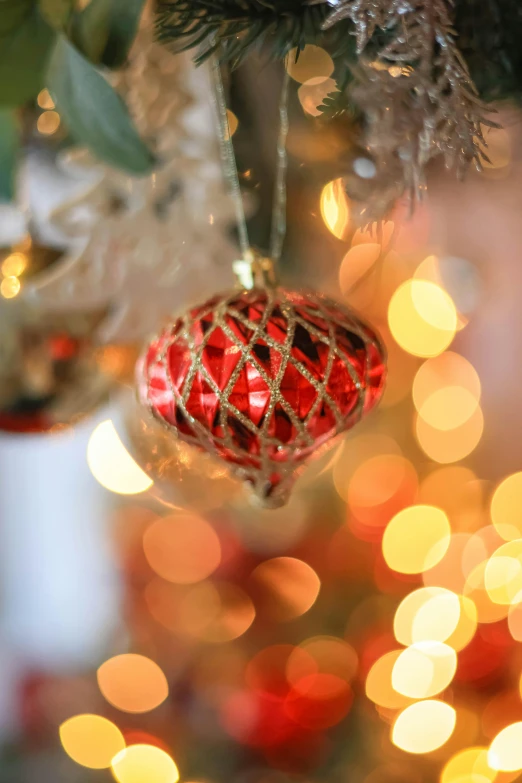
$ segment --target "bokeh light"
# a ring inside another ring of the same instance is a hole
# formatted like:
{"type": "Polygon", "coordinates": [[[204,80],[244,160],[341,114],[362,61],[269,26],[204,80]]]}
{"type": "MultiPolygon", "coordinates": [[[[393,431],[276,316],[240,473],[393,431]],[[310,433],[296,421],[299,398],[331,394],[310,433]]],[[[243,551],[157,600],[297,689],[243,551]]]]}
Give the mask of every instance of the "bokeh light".
{"type": "Polygon", "coordinates": [[[2,261],[1,268],[2,274],[7,277],[13,276],[18,277],[24,273],[28,263],[28,258],[23,252],[12,252],[2,261]]]}
{"type": "MultiPolygon", "coordinates": [[[[343,500],[348,501],[351,477],[360,467],[362,463],[375,457],[386,457],[390,455],[402,456],[401,450],[396,440],[389,436],[383,434],[369,433],[367,434],[350,434],[342,443],[333,466],[333,478],[336,491],[343,500]]],[[[371,466],[368,475],[374,473],[374,466],[371,466]]],[[[413,474],[416,480],[416,473],[412,466],[413,474]]]]}
{"type": "Polygon", "coordinates": [[[145,555],[152,569],[160,576],[168,581],[179,584],[193,584],[205,579],[213,573],[221,562],[221,547],[219,539],[215,531],[204,519],[192,514],[175,513],[154,522],[144,533],[143,544],[145,555]]]}
{"type": "MultiPolygon", "coordinates": [[[[520,694],[510,686],[495,693],[486,703],[481,718],[481,726],[483,733],[490,741],[505,728],[512,723],[516,722],[520,717],[520,694]]],[[[504,779],[503,775],[500,779],[504,779]]]]}
{"type": "Polygon", "coordinates": [[[492,782],[497,775],[497,771],[491,768],[488,762],[488,753],[486,747],[471,747],[464,750],[461,750],[452,756],[445,765],[440,776],[440,783],[483,783],[492,782]]]}
{"type": "Polygon", "coordinates": [[[477,630],[478,622],[478,613],[477,608],[473,600],[466,596],[458,595],[461,610],[458,624],[453,633],[446,640],[447,644],[457,651],[464,649],[473,639],[477,630]]]}
{"type": "Polygon", "coordinates": [[[228,129],[226,134],[226,138],[233,137],[239,125],[239,121],[237,117],[234,112],[227,108],[227,115],[228,129]]]}
{"type": "Polygon", "coordinates": [[[316,117],[321,115],[320,107],[328,95],[336,91],[337,86],[335,80],[331,78],[326,78],[317,76],[309,79],[300,86],[298,90],[298,97],[302,107],[306,114],[316,117]]]}
{"type": "Polygon", "coordinates": [[[468,297],[462,292],[470,289],[470,284],[468,280],[461,280],[458,275],[451,270],[451,263],[454,259],[457,264],[464,259],[442,258],[432,255],[425,258],[415,271],[413,277],[414,279],[425,280],[432,282],[444,289],[452,299],[457,310],[457,330],[459,331],[466,327],[468,323],[468,319],[460,312],[459,303],[462,302],[466,305],[467,310],[473,309],[469,301],[474,296],[468,297]]]}
{"type": "Polygon", "coordinates": [[[341,292],[345,297],[349,294],[354,285],[362,280],[377,262],[381,254],[381,245],[374,243],[363,243],[351,247],[344,257],[339,270],[339,283],[341,292]]]}
{"type": "Polygon", "coordinates": [[[217,644],[225,643],[238,638],[244,634],[252,624],[255,618],[255,609],[250,598],[242,588],[227,582],[220,582],[214,583],[206,581],[193,586],[180,600],[178,606],[178,622],[175,629],[185,635],[206,642],[217,644]]]}
{"type": "Polygon", "coordinates": [[[488,762],[492,769],[507,772],[517,771],[522,769],[522,721],[518,721],[506,727],[493,739],[488,752],[488,762]]]}
{"type": "Polygon", "coordinates": [[[451,736],[455,728],[456,720],[456,712],[453,707],[439,700],[424,700],[408,706],[397,717],[392,728],[392,742],[401,749],[409,753],[418,754],[428,753],[444,745],[451,736]]]}
{"type": "Polygon", "coordinates": [[[289,683],[288,676],[289,663],[292,659],[292,667],[297,667],[298,680],[304,671],[309,672],[310,665],[315,668],[312,657],[300,647],[289,644],[276,644],[265,647],[251,658],[246,668],[245,681],[248,687],[254,690],[280,694],[287,692],[289,683]]]}
{"type": "Polygon", "coordinates": [[[149,711],[155,708],[168,697],[169,690],[166,678],[160,667],[153,661],[145,656],[134,654],[122,654],[109,659],[98,668],[97,675],[98,684],[101,692],[107,701],[120,710],[131,713],[140,713],[149,711]]]}
{"type": "Polygon", "coordinates": [[[508,541],[522,537],[522,472],[517,472],[504,479],[496,488],[491,500],[491,517],[493,524],[501,537],[508,541]]]}
{"type": "Polygon", "coordinates": [[[115,756],[125,748],[125,740],[120,730],[109,720],[101,716],[92,714],[81,714],[73,717],[62,723],[59,729],[60,740],[65,751],[75,762],[82,766],[94,769],[100,769],[109,768],[115,756]]]}
{"type": "Polygon", "coordinates": [[[331,76],[334,70],[334,64],[332,59],[325,49],[316,45],[308,44],[300,51],[296,48],[290,50],[286,63],[287,70],[292,79],[300,83],[306,83],[309,79],[318,78],[326,79],[331,76]]]}
{"type": "Polygon", "coordinates": [[[302,615],[310,609],[316,601],[320,588],[320,581],[315,571],[306,563],[296,558],[290,557],[277,557],[263,562],[256,567],[250,576],[251,592],[259,611],[260,605],[265,615],[271,619],[280,622],[291,620],[302,615]]]}
{"type": "Polygon", "coordinates": [[[420,588],[408,594],[400,603],[395,613],[393,629],[396,640],[407,646],[420,642],[431,641],[446,642],[455,632],[458,627],[461,615],[461,605],[458,596],[444,588],[435,586],[420,588]]]}
{"type": "Polygon", "coordinates": [[[394,454],[383,454],[363,461],[352,475],[347,488],[347,498],[349,510],[353,516],[353,523],[358,522],[360,526],[353,530],[362,537],[372,540],[375,536],[379,537],[392,516],[414,501],[418,486],[417,474],[412,464],[402,456],[394,454]]]}
{"type": "Polygon", "coordinates": [[[462,460],[470,454],[477,446],[482,436],[484,427],[484,418],[480,407],[476,407],[474,412],[465,423],[455,429],[443,430],[433,427],[417,415],[415,426],[415,434],[420,447],[429,458],[441,464],[445,464],[462,460]]]}
{"type": "Polygon", "coordinates": [[[465,574],[469,576],[474,569],[485,562],[504,542],[496,529],[493,525],[487,524],[474,532],[467,541],[462,554],[462,566],[465,574]]]}
{"type": "Polygon", "coordinates": [[[114,759],[112,765],[112,772],[118,783],[176,783],[179,779],[179,774],[176,764],[168,753],[156,746],[145,744],[136,744],[130,746],[119,753],[114,759]]]}
{"type": "Polygon", "coordinates": [[[469,572],[463,592],[466,597],[472,600],[476,607],[478,620],[481,623],[494,623],[508,616],[509,604],[493,602],[487,589],[486,590],[485,574],[488,561],[482,561],[469,572]]]}
{"type": "Polygon", "coordinates": [[[296,682],[284,700],[284,712],[299,726],[309,730],[318,731],[326,729],[339,723],[348,713],[352,704],[353,696],[350,686],[343,680],[335,675],[324,673],[315,673],[317,674],[306,675],[296,682]]]}
{"type": "Polygon", "coordinates": [[[371,668],[366,678],[365,687],[366,696],[373,702],[380,707],[393,710],[400,709],[411,704],[413,699],[397,692],[392,683],[392,676],[395,665],[403,650],[395,650],[386,653],[377,659],[371,668]]]}
{"type": "MultiPolygon", "coordinates": [[[[179,614],[183,598],[182,588],[180,586],[167,582],[160,578],[154,578],[145,586],[144,597],[148,609],[152,617],[167,630],[182,634],[187,630],[181,625],[179,614]]],[[[212,607],[215,605],[211,602],[212,607]]]]}
{"type": "Polygon", "coordinates": [[[57,131],[61,123],[60,115],[56,111],[50,110],[52,111],[44,111],[37,120],[37,131],[43,135],[52,135],[57,131]]]}
{"type": "Polygon", "coordinates": [[[452,300],[442,288],[434,283],[422,280],[407,280],[395,291],[389,304],[388,319],[390,330],[397,343],[407,352],[420,357],[432,357],[441,353],[452,343],[457,327],[457,313],[452,300]]]}
{"type": "Polygon", "coordinates": [[[99,483],[107,489],[115,493],[125,495],[138,494],[146,491],[152,486],[153,482],[142,470],[133,459],[124,446],[120,439],[112,421],[106,420],[98,425],[93,431],[90,437],[87,448],[87,462],[93,475],[99,483]]]}
{"type": "Polygon", "coordinates": [[[518,595],[510,605],[508,613],[508,628],[514,640],[522,642],[522,595],[518,595]]]}
{"type": "Polygon", "coordinates": [[[443,511],[433,506],[417,505],[402,510],[390,521],[385,530],[382,544],[383,554],[387,564],[392,569],[401,573],[410,574],[420,573],[425,570],[432,567],[441,560],[448,548],[450,542],[451,532],[449,520],[443,511]]]}
{"type": "Polygon", "coordinates": [[[458,354],[448,351],[425,362],[419,369],[414,380],[412,393],[415,406],[421,418],[432,427],[443,430],[455,429],[465,423],[475,411],[479,403],[481,391],[480,379],[471,364],[458,354]]]}
{"type": "Polygon", "coordinates": [[[342,240],[346,240],[349,236],[350,224],[350,211],[349,200],[344,187],[343,179],[339,178],[325,185],[321,194],[320,203],[321,215],[326,226],[335,237],[342,240]]]}
{"type": "Polygon", "coordinates": [[[509,605],[519,600],[522,595],[522,538],[504,544],[493,553],[485,565],[484,578],[485,588],[491,601],[496,604],[504,604],[509,605]]]}
{"type": "Polygon", "coordinates": [[[37,102],[39,107],[47,110],[56,108],[54,102],[48,90],[44,89],[40,91],[37,97],[37,102]]]}
{"type": "Polygon", "coordinates": [[[458,324],[459,330],[465,327],[468,322],[466,316],[475,310],[479,303],[482,292],[483,285],[476,265],[466,258],[451,256],[428,256],[417,268],[414,274],[414,278],[428,280],[437,284],[444,288],[452,298],[459,313],[458,324]]]}
{"type": "Polygon", "coordinates": [[[470,533],[452,533],[449,546],[443,558],[434,566],[423,573],[423,581],[426,586],[438,586],[446,588],[457,593],[461,593],[466,582],[467,574],[464,570],[463,562],[464,552],[467,545],[472,537],[470,533]]]}
{"type": "Polygon", "coordinates": [[[457,656],[455,650],[444,643],[433,641],[418,642],[402,651],[394,665],[392,673],[392,686],[398,692],[413,699],[423,699],[437,695],[450,684],[455,674],[457,666],[457,656]]]}
{"type": "Polygon", "coordinates": [[[9,276],[3,278],[0,284],[0,293],[3,298],[8,299],[13,298],[17,296],[21,289],[21,284],[19,279],[15,276],[9,276]]]}
{"type": "Polygon", "coordinates": [[[323,636],[309,638],[303,642],[290,653],[286,666],[286,674],[289,684],[295,685],[306,676],[319,673],[333,675],[347,682],[351,682],[357,673],[358,665],[358,657],[354,648],[345,641],[336,637],[323,636]]]}
{"type": "Polygon", "coordinates": [[[483,494],[477,482],[477,478],[472,470],[461,465],[450,465],[442,467],[437,467],[424,477],[419,488],[419,502],[440,507],[449,515],[453,522],[462,518],[466,518],[471,511],[470,525],[476,530],[478,518],[480,521],[483,504],[483,494]]]}

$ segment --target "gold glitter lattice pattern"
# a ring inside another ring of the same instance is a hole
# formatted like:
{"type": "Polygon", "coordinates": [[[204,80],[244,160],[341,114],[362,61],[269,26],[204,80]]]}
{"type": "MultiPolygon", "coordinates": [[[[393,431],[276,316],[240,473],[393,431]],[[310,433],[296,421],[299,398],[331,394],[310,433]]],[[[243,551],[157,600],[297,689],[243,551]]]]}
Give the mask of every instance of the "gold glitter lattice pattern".
{"type": "Polygon", "coordinates": [[[304,461],[339,433],[350,428],[375,405],[382,393],[385,373],[384,349],[375,333],[355,315],[337,303],[315,294],[289,292],[282,289],[253,289],[220,295],[189,311],[164,330],[150,345],[138,368],[140,398],[157,418],[182,439],[224,459],[236,473],[251,483],[258,498],[266,505],[279,505],[284,501],[298,469],[304,461]]]}

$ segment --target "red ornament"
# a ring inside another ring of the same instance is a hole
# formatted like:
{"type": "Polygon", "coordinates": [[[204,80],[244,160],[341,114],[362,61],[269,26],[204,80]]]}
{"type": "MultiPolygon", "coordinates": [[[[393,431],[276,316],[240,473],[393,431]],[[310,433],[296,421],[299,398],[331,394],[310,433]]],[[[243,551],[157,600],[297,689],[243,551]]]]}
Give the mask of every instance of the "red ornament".
{"type": "Polygon", "coordinates": [[[354,314],[339,304],[316,294],[290,292],[282,289],[256,288],[219,295],[179,318],[152,341],[138,365],[139,396],[154,415],[183,440],[222,458],[243,478],[252,484],[256,495],[266,506],[282,505],[299,467],[336,435],[354,426],[378,401],[382,393],[385,376],[385,351],[377,335],[354,314]]]}

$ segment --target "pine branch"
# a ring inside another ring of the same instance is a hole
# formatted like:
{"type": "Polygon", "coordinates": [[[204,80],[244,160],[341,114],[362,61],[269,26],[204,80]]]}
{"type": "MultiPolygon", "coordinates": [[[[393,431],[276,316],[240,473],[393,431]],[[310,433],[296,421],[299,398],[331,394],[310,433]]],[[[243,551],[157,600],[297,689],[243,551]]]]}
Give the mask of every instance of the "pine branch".
{"type": "Polygon", "coordinates": [[[322,104],[318,108],[323,118],[328,120],[332,120],[342,116],[350,115],[354,116],[354,107],[349,101],[346,92],[341,90],[336,90],[325,97],[322,104]]]}
{"type": "Polygon", "coordinates": [[[237,66],[250,51],[267,45],[275,58],[284,58],[290,50],[296,47],[300,49],[317,38],[326,15],[325,7],[311,6],[303,0],[164,0],[159,3],[156,25],[159,40],[166,43],[181,43],[184,49],[201,47],[196,61],[201,62],[219,49],[221,59],[237,66]]]}
{"type": "Polygon", "coordinates": [[[324,46],[339,63],[355,59],[355,46],[353,38],[350,34],[351,22],[342,23],[326,33],[322,28],[328,12],[327,6],[304,0],[159,0],[157,9],[156,22],[157,37],[162,42],[183,49],[197,48],[196,62],[199,64],[215,52],[219,53],[220,60],[236,68],[250,52],[262,50],[274,59],[284,59],[293,48],[300,52],[308,43],[324,46]]]}

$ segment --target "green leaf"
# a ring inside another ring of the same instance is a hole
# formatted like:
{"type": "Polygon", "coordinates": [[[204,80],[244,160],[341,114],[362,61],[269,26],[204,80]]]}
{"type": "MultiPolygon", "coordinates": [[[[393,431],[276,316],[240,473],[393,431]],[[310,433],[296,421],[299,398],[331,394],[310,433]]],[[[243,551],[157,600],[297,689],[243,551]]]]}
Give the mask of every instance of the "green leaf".
{"type": "Polygon", "coordinates": [[[58,30],[66,30],[74,8],[75,0],[39,0],[39,5],[42,15],[52,27],[58,30]]]}
{"type": "MultiPolygon", "coordinates": [[[[0,106],[18,106],[32,100],[44,86],[44,76],[55,39],[55,34],[39,13],[37,8],[33,7],[10,31],[0,37],[0,106]]],[[[1,0],[0,8],[6,0],[1,0]]]]}
{"type": "Polygon", "coordinates": [[[147,174],[154,168],[155,158],[139,135],[122,100],[104,78],[68,41],[64,36],[60,34],[50,62],[47,78],[47,85],[65,124],[74,138],[88,147],[99,158],[109,164],[134,174],[147,174]]]}
{"type": "Polygon", "coordinates": [[[71,37],[74,43],[91,62],[102,64],[110,68],[115,69],[122,67],[126,61],[131,47],[136,35],[146,0],[91,0],[84,10],[74,15],[72,22],[72,30],[71,37]]]}
{"type": "Polygon", "coordinates": [[[17,155],[19,147],[19,131],[16,113],[11,109],[0,109],[0,201],[12,201],[14,196],[17,161],[17,155]]]}

